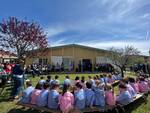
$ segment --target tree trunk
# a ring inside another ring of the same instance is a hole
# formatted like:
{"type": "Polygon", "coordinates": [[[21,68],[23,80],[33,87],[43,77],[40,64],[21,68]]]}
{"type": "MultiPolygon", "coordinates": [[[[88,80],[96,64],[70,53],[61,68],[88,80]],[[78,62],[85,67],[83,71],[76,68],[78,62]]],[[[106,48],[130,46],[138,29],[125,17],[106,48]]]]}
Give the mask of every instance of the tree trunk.
{"type": "Polygon", "coordinates": [[[113,64],[120,68],[121,72],[121,75],[123,79],[124,77],[124,67],[116,64],[113,64]]]}
{"type": "Polygon", "coordinates": [[[121,69],[121,73],[123,79],[124,77],[124,72],[123,68],[119,68],[121,69]]]}
{"type": "Polygon", "coordinates": [[[23,68],[25,65],[25,58],[22,57],[21,53],[18,52],[17,55],[19,61],[23,68]]]}

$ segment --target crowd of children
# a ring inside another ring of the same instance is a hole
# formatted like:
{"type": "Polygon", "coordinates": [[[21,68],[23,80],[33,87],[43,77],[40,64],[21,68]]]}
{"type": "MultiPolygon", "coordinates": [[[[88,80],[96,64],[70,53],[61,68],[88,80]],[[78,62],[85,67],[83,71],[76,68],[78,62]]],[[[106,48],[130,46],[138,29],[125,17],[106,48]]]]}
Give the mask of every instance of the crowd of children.
{"type": "Polygon", "coordinates": [[[150,84],[150,80],[147,78],[142,76],[138,76],[137,79],[131,77],[123,79],[120,74],[115,75],[115,74],[111,75],[101,75],[99,76],[97,75],[93,77],[89,76],[89,80],[85,81],[84,77],[81,78],[77,76],[74,81],[70,81],[72,80],[67,76],[62,85],[61,83],[60,85],[59,76],[55,76],[55,80],[52,80],[51,76],[48,76],[46,81],[42,76],[35,88],[32,85],[30,80],[26,81],[26,85],[27,87],[24,91],[20,102],[32,104],[34,105],[47,107],[51,109],[59,109],[64,113],[69,113],[71,110],[76,109],[81,110],[85,108],[85,107],[89,107],[91,108],[94,106],[96,106],[104,109],[105,105],[114,106],[117,104],[120,104],[125,105],[133,101],[133,100],[139,92],[140,93],[147,93],[149,90],[150,84]],[[111,84],[117,80],[119,80],[119,91],[118,95],[115,95],[114,90],[111,84]]]}

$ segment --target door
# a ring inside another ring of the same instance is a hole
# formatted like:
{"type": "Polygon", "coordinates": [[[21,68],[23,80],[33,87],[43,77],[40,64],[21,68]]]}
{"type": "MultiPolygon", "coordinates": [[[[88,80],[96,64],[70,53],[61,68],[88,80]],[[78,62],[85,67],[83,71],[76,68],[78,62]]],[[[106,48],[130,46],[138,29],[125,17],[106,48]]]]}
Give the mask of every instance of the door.
{"type": "Polygon", "coordinates": [[[84,72],[87,71],[92,71],[92,67],[91,60],[89,59],[82,59],[82,67],[84,72]]]}

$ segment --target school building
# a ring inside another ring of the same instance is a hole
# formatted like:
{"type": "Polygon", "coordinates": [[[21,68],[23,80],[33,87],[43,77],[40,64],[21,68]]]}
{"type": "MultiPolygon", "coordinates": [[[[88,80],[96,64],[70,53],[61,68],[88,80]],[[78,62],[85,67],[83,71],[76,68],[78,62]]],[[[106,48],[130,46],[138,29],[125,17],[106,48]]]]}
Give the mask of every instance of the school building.
{"type": "Polygon", "coordinates": [[[110,51],[105,50],[91,47],[74,44],[70,44],[68,45],[58,46],[54,47],[50,47],[47,49],[46,50],[46,54],[42,55],[40,54],[32,55],[32,57],[27,57],[26,60],[26,65],[35,64],[49,65],[52,67],[50,68],[54,67],[57,69],[61,67],[63,64],[64,70],[68,70],[73,71],[78,70],[82,71],[81,70],[87,71],[90,70],[94,70],[95,65],[101,63],[101,64],[106,63],[107,63],[111,64],[112,62],[108,57],[110,53],[110,51]]]}
{"type": "Polygon", "coordinates": [[[0,63],[6,63],[6,62],[10,63],[14,62],[17,58],[17,56],[15,54],[8,51],[2,50],[1,48],[0,53],[0,63]]]}

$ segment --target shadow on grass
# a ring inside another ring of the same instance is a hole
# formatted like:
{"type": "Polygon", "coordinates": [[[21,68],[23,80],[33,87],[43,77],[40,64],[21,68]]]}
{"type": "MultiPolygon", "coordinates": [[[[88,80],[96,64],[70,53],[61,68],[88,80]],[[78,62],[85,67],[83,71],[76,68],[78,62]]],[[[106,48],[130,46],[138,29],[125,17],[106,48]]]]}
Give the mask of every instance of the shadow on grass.
{"type": "Polygon", "coordinates": [[[18,108],[14,108],[9,111],[6,113],[40,113],[40,111],[30,109],[18,108]]]}
{"type": "MultiPolygon", "coordinates": [[[[118,112],[114,111],[116,110],[106,112],[102,112],[104,113],[131,113],[136,109],[143,104],[146,104],[144,99],[143,98],[139,98],[141,99],[137,100],[134,102],[130,104],[125,106],[124,108],[124,112],[122,108],[121,110],[119,107],[118,112]]],[[[94,113],[98,113],[98,112],[92,112],[94,113]]],[[[99,113],[102,113],[100,112],[99,113]]]]}
{"type": "Polygon", "coordinates": [[[12,88],[10,87],[4,87],[6,88],[1,89],[3,88],[0,88],[0,93],[1,91],[0,96],[0,102],[8,102],[10,97],[10,95],[12,88]]]}
{"type": "MultiPolygon", "coordinates": [[[[11,109],[6,113],[42,113],[40,112],[42,111],[32,109],[31,107],[31,109],[23,107],[16,106],[18,107],[11,109]]],[[[138,108],[141,104],[144,104],[145,100],[144,102],[143,98],[140,99],[135,101],[135,102],[128,105],[124,107],[125,109],[125,113],[133,113],[131,112],[138,108]]],[[[114,109],[113,111],[103,112],[106,113],[116,113],[116,112],[114,109]]],[[[121,109],[117,112],[120,113],[124,113],[121,109]]],[[[48,113],[50,112],[41,112],[43,113],[48,113]]],[[[99,113],[97,112],[92,112],[95,113],[99,113]]]]}
{"type": "Polygon", "coordinates": [[[125,109],[125,113],[132,113],[132,111],[133,111],[143,104],[147,104],[144,102],[146,102],[143,98],[139,98],[141,99],[137,100],[134,102],[124,107],[125,109]]]}
{"type": "MultiPolygon", "coordinates": [[[[27,109],[23,107],[21,108],[14,108],[8,111],[7,113],[42,113],[40,112],[42,111],[31,109],[27,109]]],[[[49,113],[51,112],[41,112],[43,113],[49,113]]]]}

